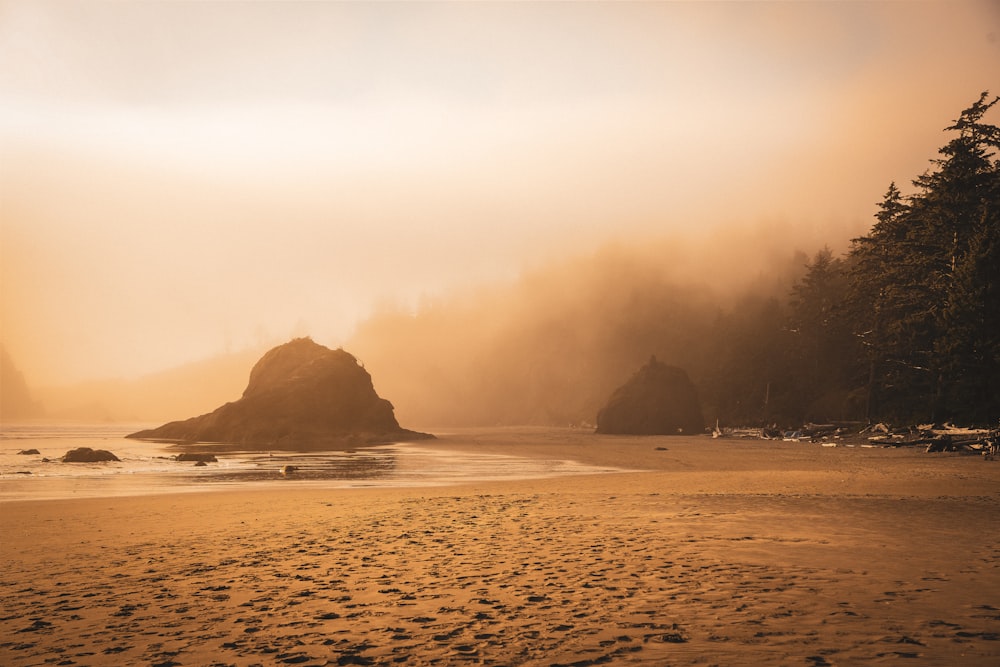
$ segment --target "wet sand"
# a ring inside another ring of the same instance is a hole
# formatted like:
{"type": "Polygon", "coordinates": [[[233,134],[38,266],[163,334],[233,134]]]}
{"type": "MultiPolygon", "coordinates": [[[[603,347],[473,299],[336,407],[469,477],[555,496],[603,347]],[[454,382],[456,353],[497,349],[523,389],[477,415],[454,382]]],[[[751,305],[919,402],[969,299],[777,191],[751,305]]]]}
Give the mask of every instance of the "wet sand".
{"type": "Polygon", "coordinates": [[[585,665],[608,664],[691,665],[1000,665],[1000,463],[960,455],[769,442],[599,436],[569,429],[507,429],[440,436],[434,448],[466,447],[471,434],[479,451],[638,469],[646,471],[430,488],[237,491],[0,504],[0,600],[0,665],[351,665],[585,665]]]}

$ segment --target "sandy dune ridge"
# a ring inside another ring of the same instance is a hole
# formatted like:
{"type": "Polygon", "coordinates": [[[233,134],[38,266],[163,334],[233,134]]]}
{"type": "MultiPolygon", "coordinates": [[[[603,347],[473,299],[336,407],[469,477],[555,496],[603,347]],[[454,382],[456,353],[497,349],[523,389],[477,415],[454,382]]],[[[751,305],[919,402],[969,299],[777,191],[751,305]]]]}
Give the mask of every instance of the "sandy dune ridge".
{"type": "Polygon", "coordinates": [[[827,448],[803,443],[723,442],[700,438],[618,438],[565,429],[510,429],[443,435],[434,447],[467,447],[471,434],[479,451],[575,460],[646,471],[435,488],[244,491],[0,504],[3,571],[0,575],[0,665],[134,665],[583,665],[610,664],[691,665],[1000,664],[1000,462],[906,450],[827,448]]]}

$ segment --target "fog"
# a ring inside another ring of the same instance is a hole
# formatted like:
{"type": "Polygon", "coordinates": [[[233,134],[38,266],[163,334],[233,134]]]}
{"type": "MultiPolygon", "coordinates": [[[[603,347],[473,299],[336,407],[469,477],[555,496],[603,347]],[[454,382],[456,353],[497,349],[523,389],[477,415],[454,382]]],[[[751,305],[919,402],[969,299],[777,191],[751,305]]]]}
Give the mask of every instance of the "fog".
{"type": "MultiPolygon", "coordinates": [[[[771,300],[784,301],[794,281],[801,277],[809,257],[796,247],[817,247],[823,243],[786,224],[757,224],[698,236],[693,233],[647,240],[641,244],[620,242],[606,245],[594,252],[528,270],[513,284],[465,289],[412,310],[386,307],[362,323],[349,345],[376,379],[378,389],[395,403],[399,419],[426,426],[538,424],[592,425],[607,396],[652,356],[685,369],[698,386],[710,386],[725,362],[718,356],[728,348],[727,340],[748,334],[733,328],[727,319],[735,309],[744,314],[771,300]]],[[[707,404],[708,414],[714,419],[715,405],[707,404]]]]}
{"type": "MultiPolygon", "coordinates": [[[[459,397],[495,363],[507,374],[495,392],[510,392],[516,377],[510,358],[531,372],[533,358],[606,352],[605,359],[574,358],[564,383],[592,382],[597,393],[652,352],[645,344],[617,353],[599,343],[625,294],[647,289],[635,307],[676,293],[678,317],[711,318],[749,287],[779,292],[802,260],[825,243],[840,248],[869,227],[875,204],[893,179],[903,186],[927,167],[952,119],[1000,78],[1000,11],[995,3],[558,3],[554,4],[92,3],[5,2],[0,8],[0,105],[0,341],[33,392],[58,413],[103,400],[111,419],[187,417],[239,396],[249,371],[234,370],[267,347],[301,334],[359,354],[403,420],[446,420],[428,386],[459,397]],[[213,382],[183,380],[194,363],[213,382]],[[162,390],[137,390],[155,374],[162,390]]],[[[642,334],[643,341],[660,331],[660,354],[685,349],[684,325],[654,322],[642,334]]],[[[585,414],[593,398],[579,394],[570,416],[585,414]]],[[[521,397],[546,411],[539,396],[521,397]]]]}

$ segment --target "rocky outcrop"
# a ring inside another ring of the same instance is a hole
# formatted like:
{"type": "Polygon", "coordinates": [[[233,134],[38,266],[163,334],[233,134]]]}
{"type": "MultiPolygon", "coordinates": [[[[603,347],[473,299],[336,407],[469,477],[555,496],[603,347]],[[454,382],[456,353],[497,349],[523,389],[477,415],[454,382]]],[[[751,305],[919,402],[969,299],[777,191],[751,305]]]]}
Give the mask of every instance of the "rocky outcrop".
{"type": "Polygon", "coordinates": [[[376,395],[370,375],[351,354],[341,349],[331,350],[306,338],[299,338],[268,351],[251,370],[248,386],[239,400],[224,405],[210,413],[182,421],[171,422],[158,428],[130,434],[130,438],[165,440],[186,443],[196,442],[295,450],[320,449],[433,437],[401,428],[396,420],[392,403],[376,395]]]}
{"type": "Polygon", "coordinates": [[[63,462],[70,463],[83,463],[113,461],[119,461],[120,459],[110,451],[98,449],[97,450],[87,447],[80,447],[67,452],[62,459],[63,462]]]}
{"type": "Polygon", "coordinates": [[[597,433],[614,434],[659,435],[698,434],[704,430],[704,422],[696,390],[686,373],[682,369],[664,364],[651,357],[650,361],[623,385],[613,392],[607,403],[597,416],[597,433]]]}

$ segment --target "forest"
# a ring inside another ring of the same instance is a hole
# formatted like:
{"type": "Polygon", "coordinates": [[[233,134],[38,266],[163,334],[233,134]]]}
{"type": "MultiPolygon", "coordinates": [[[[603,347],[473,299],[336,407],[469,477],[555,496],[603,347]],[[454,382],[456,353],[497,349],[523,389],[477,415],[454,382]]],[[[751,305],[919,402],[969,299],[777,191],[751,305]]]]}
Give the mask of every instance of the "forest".
{"type": "Polygon", "coordinates": [[[729,274],[748,264],[743,274],[729,279],[740,285],[738,291],[713,284],[713,251],[668,245],[640,249],[609,246],[590,257],[528,273],[512,288],[484,290],[423,306],[415,312],[385,310],[362,325],[349,345],[364,360],[405,421],[422,424],[589,424],[609,393],[652,355],[686,370],[698,388],[706,418],[726,424],[791,426],[809,422],[844,421],[906,423],[950,421],[967,425],[994,425],[1000,416],[1000,139],[1000,129],[983,119],[999,100],[985,92],[946,129],[949,138],[927,171],[913,179],[909,195],[890,182],[869,233],[854,239],[841,255],[824,246],[811,256],[793,253],[768,258],[763,270],[754,257],[716,256],[729,274]],[[691,279],[692,257],[703,263],[702,278],[691,279]]]}
{"type": "Polygon", "coordinates": [[[1000,158],[1000,128],[983,122],[983,115],[999,101],[985,93],[946,130],[953,134],[930,169],[913,181],[914,193],[904,197],[894,182],[888,186],[870,233],[855,240],[845,258],[820,250],[808,265],[806,275],[793,287],[788,312],[786,372],[796,369],[798,400],[789,401],[785,409],[791,416],[818,417],[823,395],[843,396],[852,401],[849,414],[856,418],[899,421],[931,420],[994,425],[1000,414],[1000,158]]]}

